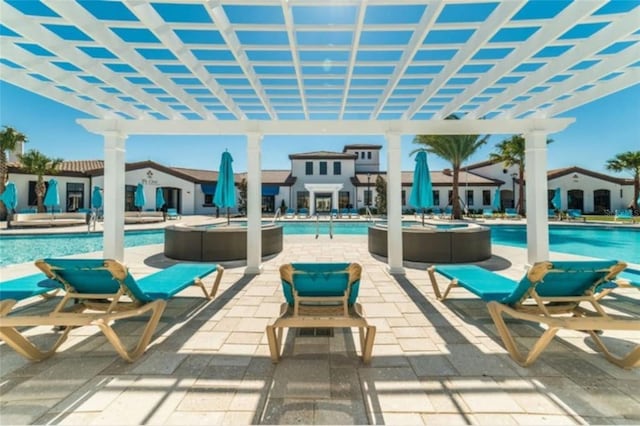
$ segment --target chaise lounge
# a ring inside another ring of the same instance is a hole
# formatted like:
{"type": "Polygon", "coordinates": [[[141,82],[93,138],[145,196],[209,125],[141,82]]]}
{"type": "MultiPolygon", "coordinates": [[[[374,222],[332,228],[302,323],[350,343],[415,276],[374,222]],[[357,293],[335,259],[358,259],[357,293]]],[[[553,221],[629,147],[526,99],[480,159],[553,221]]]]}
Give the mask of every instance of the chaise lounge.
{"type": "Polygon", "coordinates": [[[561,328],[588,332],[608,360],[622,368],[630,368],[640,363],[640,345],[636,345],[623,356],[613,355],[600,335],[600,331],[613,330],[640,331],[640,319],[628,317],[616,317],[605,312],[599,302],[597,292],[600,286],[615,279],[626,266],[624,262],[610,261],[560,261],[556,262],[540,262],[533,265],[521,280],[515,281],[473,265],[449,265],[429,267],[428,272],[435,295],[439,300],[444,300],[452,288],[460,286],[478,296],[485,302],[505,346],[513,359],[522,366],[529,366],[537,359],[561,328]],[[543,325],[547,328],[526,354],[521,353],[518,344],[505,320],[505,316],[543,325]],[[445,292],[441,293],[435,276],[436,272],[451,280],[445,292]]]}
{"type": "Polygon", "coordinates": [[[282,288],[286,301],[281,306],[280,316],[266,328],[272,362],[277,363],[280,358],[280,350],[282,345],[284,328],[341,328],[358,327],[363,363],[370,363],[376,329],[374,325],[369,325],[364,316],[362,306],[356,302],[359,290],[362,267],[356,263],[293,263],[280,266],[280,273],[282,288]]]}
{"type": "MultiPolygon", "coordinates": [[[[72,328],[90,325],[98,327],[123,359],[132,363],[144,353],[165,309],[168,300],[187,287],[193,285],[200,287],[208,300],[215,296],[224,270],[220,265],[202,263],[194,264],[180,263],[137,280],[130,273],[127,267],[115,260],[107,259],[45,259],[36,261],[36,265],[54,285],[49,282],[46,289],[64,288],[65,294],[52,311],[43,315],[32,315],[10,314],[11,309],[20,300],[33,295],[29,292],[4,294],[0,312],[0,338],[20,354],[31,360],[42,360],[54,354],[56,349],[64,342],[72,328]],[[44,350],[40,349],[18,330],[22,327],[40,326],[49,325],[62,328],[62,333],[51,348],[44,350]],[[132,348],[127,348],[113,326],[115,321],[149,315],[142,335],[132,348]],[[202,278],[218,271],[210,291],[203,285],[202,278]]],[[[36,290],[35,294],[45,294],[37,289],[43,285],[36,280],[42,280],[42,274],[36,274],[29,287],[36,290]]]]}

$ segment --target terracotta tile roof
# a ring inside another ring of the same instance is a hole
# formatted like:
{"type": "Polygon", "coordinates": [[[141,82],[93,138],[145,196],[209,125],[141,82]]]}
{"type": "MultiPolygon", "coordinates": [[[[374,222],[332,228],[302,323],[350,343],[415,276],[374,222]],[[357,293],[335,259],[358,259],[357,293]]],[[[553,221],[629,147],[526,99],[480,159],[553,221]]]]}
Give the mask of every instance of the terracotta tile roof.
{"type": "Polygon", "coordinates": [[[350,153],[344,153],[329,151],[316,151],[314,152],[291,154],[289,155],[289,159],[356,159],[356,154],[350,153]]]}
{"type": "Polygon", "coordinates": [[[343,152],[345,152],[349,149],[363,149],[378,150],[382,148],[382,145],[364,144],[348,144],[350,145],[345,145],[343,149],[343,152]]]}
{"type": "Polygon", "coordinates": [[[218,177],[218,171],[194,169],[177,167],[172,167],[171,169],[182,174],[190,177],[190,180],[197,182],[210,182],[217,181],[218,177]]]}
{"type": "MultiPolygon", "coordinates": [[[[262,170],[261,176],[262,184],[279,184],[283,186],[290,186],[294,184],[296,180],[296,178],[292,176],[290,170],[262,170]]],[[[247,177],[247,172],[236,173],[236,179],[240,180],[247,177]]]]}

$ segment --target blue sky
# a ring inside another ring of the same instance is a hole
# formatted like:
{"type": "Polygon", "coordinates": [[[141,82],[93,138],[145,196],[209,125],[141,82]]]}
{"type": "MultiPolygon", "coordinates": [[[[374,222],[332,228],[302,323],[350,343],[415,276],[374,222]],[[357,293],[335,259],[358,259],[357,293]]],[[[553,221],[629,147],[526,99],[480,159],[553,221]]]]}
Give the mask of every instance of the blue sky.
{"type": "MultiPolygon", "coordinates": [[[[554,142],[549,146],[548,165],[550,169],[577,166],[612,175],[617,175],[605,169],[606,161],[621,152],[640,149],[640,84],[562,114],[563,117],[576,117],[576,122],[563,132],[551,135],[554,142]]],[[[65,160],[103,159],[103,140],[101,136],[89,133],[75,122],[80,118],[92,118],[83,113],[7,83],[0,81],[0,125],[10,125],[28,136],[29,142],[24,149],[36,149],[51,157],[59,157],[65,160]]],[[[132,136],[127,139],[126,162],[152,160],[164,165],[199,169],[218,170],[221,152],[227,149],[234,156],[234,171],[246,171],[246,145],[243,137],[220,137],[132,136]]],[[[288,154],[324,150],[340,152],[345,144],[366,143],[385,145],[384,137],[364,136],[360,137],[346,136],[291,137],[269,136],[264,138],[262,160],[263,169],[290,169],[288,154]]],[[[484,161],[495,148],[495,144],[509,135],[494,135],[488,143],[470,159],[469,163],[484,161]]],[[[403,170],[413,170],[413,158],[408,155],[417,146],[412,143],[412,136],[404,136],[402,146],[403,170]]],[[[432,170],[440,170],[448,166],[445,161],[431,155],[428,163],[432,170]]],[[[382,169],[386,169],[386,153],[383,147],[382,169]]],[[[619,177],[632,177],[627,172],[619,177]]]]}

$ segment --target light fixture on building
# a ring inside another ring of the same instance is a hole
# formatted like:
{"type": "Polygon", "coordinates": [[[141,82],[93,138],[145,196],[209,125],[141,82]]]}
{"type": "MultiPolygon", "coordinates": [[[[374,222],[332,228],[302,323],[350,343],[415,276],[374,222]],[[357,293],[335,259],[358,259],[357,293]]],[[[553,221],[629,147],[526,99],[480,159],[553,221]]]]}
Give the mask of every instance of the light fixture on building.
{"type": "Polygon", "coordinates": [[[578,182],[579,175],[576,173],[575,172],[572,176],[574,182],[578,182]]]}

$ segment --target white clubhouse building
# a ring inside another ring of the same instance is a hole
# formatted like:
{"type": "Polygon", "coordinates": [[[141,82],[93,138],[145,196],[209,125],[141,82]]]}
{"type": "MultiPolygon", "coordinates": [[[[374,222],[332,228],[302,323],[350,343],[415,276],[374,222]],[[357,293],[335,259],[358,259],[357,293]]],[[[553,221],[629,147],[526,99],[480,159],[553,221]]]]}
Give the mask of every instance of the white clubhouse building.
{"type": "MultiPolygon", "coordinates": [[[[262,210],[265,215],[273,214],[277,208],[284,206],[295,209],[308,208],[311,213],[327,213],[332,209],[375,207],[377,177],[386,178],[386,172],[380,170],[380,145],[354,144],[345,146],[342,152],[324,151],[290,154],[291,170],[262,170],[262,210]]],[[[146,197],[145,210],[156,210],[156,190],[161,187],[166,203],[163,208],[175,208],[182,214],[216,214],[213,197],[218,176],[216,171],[170,167],[151,161],[126,163],[125,184],[125,211],[134,210],[134,195],[137,184],[143,183],[146,197]]],[[[633,179],[618,178],[576,167],[548,170],[549,201],[553,196],[554,189],[561,188],[563,209],[578,209],[585,213],[599,213],[625,208],[633,202],[633,179]]],[[[461,203],[470,211],[493,207],[498,188],[501,208],[512,207],[518,203],[517,167],[505,168],[502,163],[487,161],[465,166],[459,175],[461,203]]],[[[58,181],[62,211],[74,211],[91,207],[91,193],[95,186],[102,188],[104,180],[104,164],[102,160],[63,161],[56,176],[45,176],[45,181],[54,178],[58,181]]],[[[17,212],[31,210],[36,203],[34,190],[36,177],[21,170],[16,153],[9,153],[9,180],[15,183],[19,197],[17,212]]],[[[441,171],[431,171],[435,206],[443,208],[450,204],[452,181],[451,171],[446,169],[441,171]]],[[[402,171],[402,207],[405,212],[413,208],[408,203],[414,171],[402,171]]],[[[247,173],[236,173],[235,177],[239,200],[241,184],[247,173]]]]}

